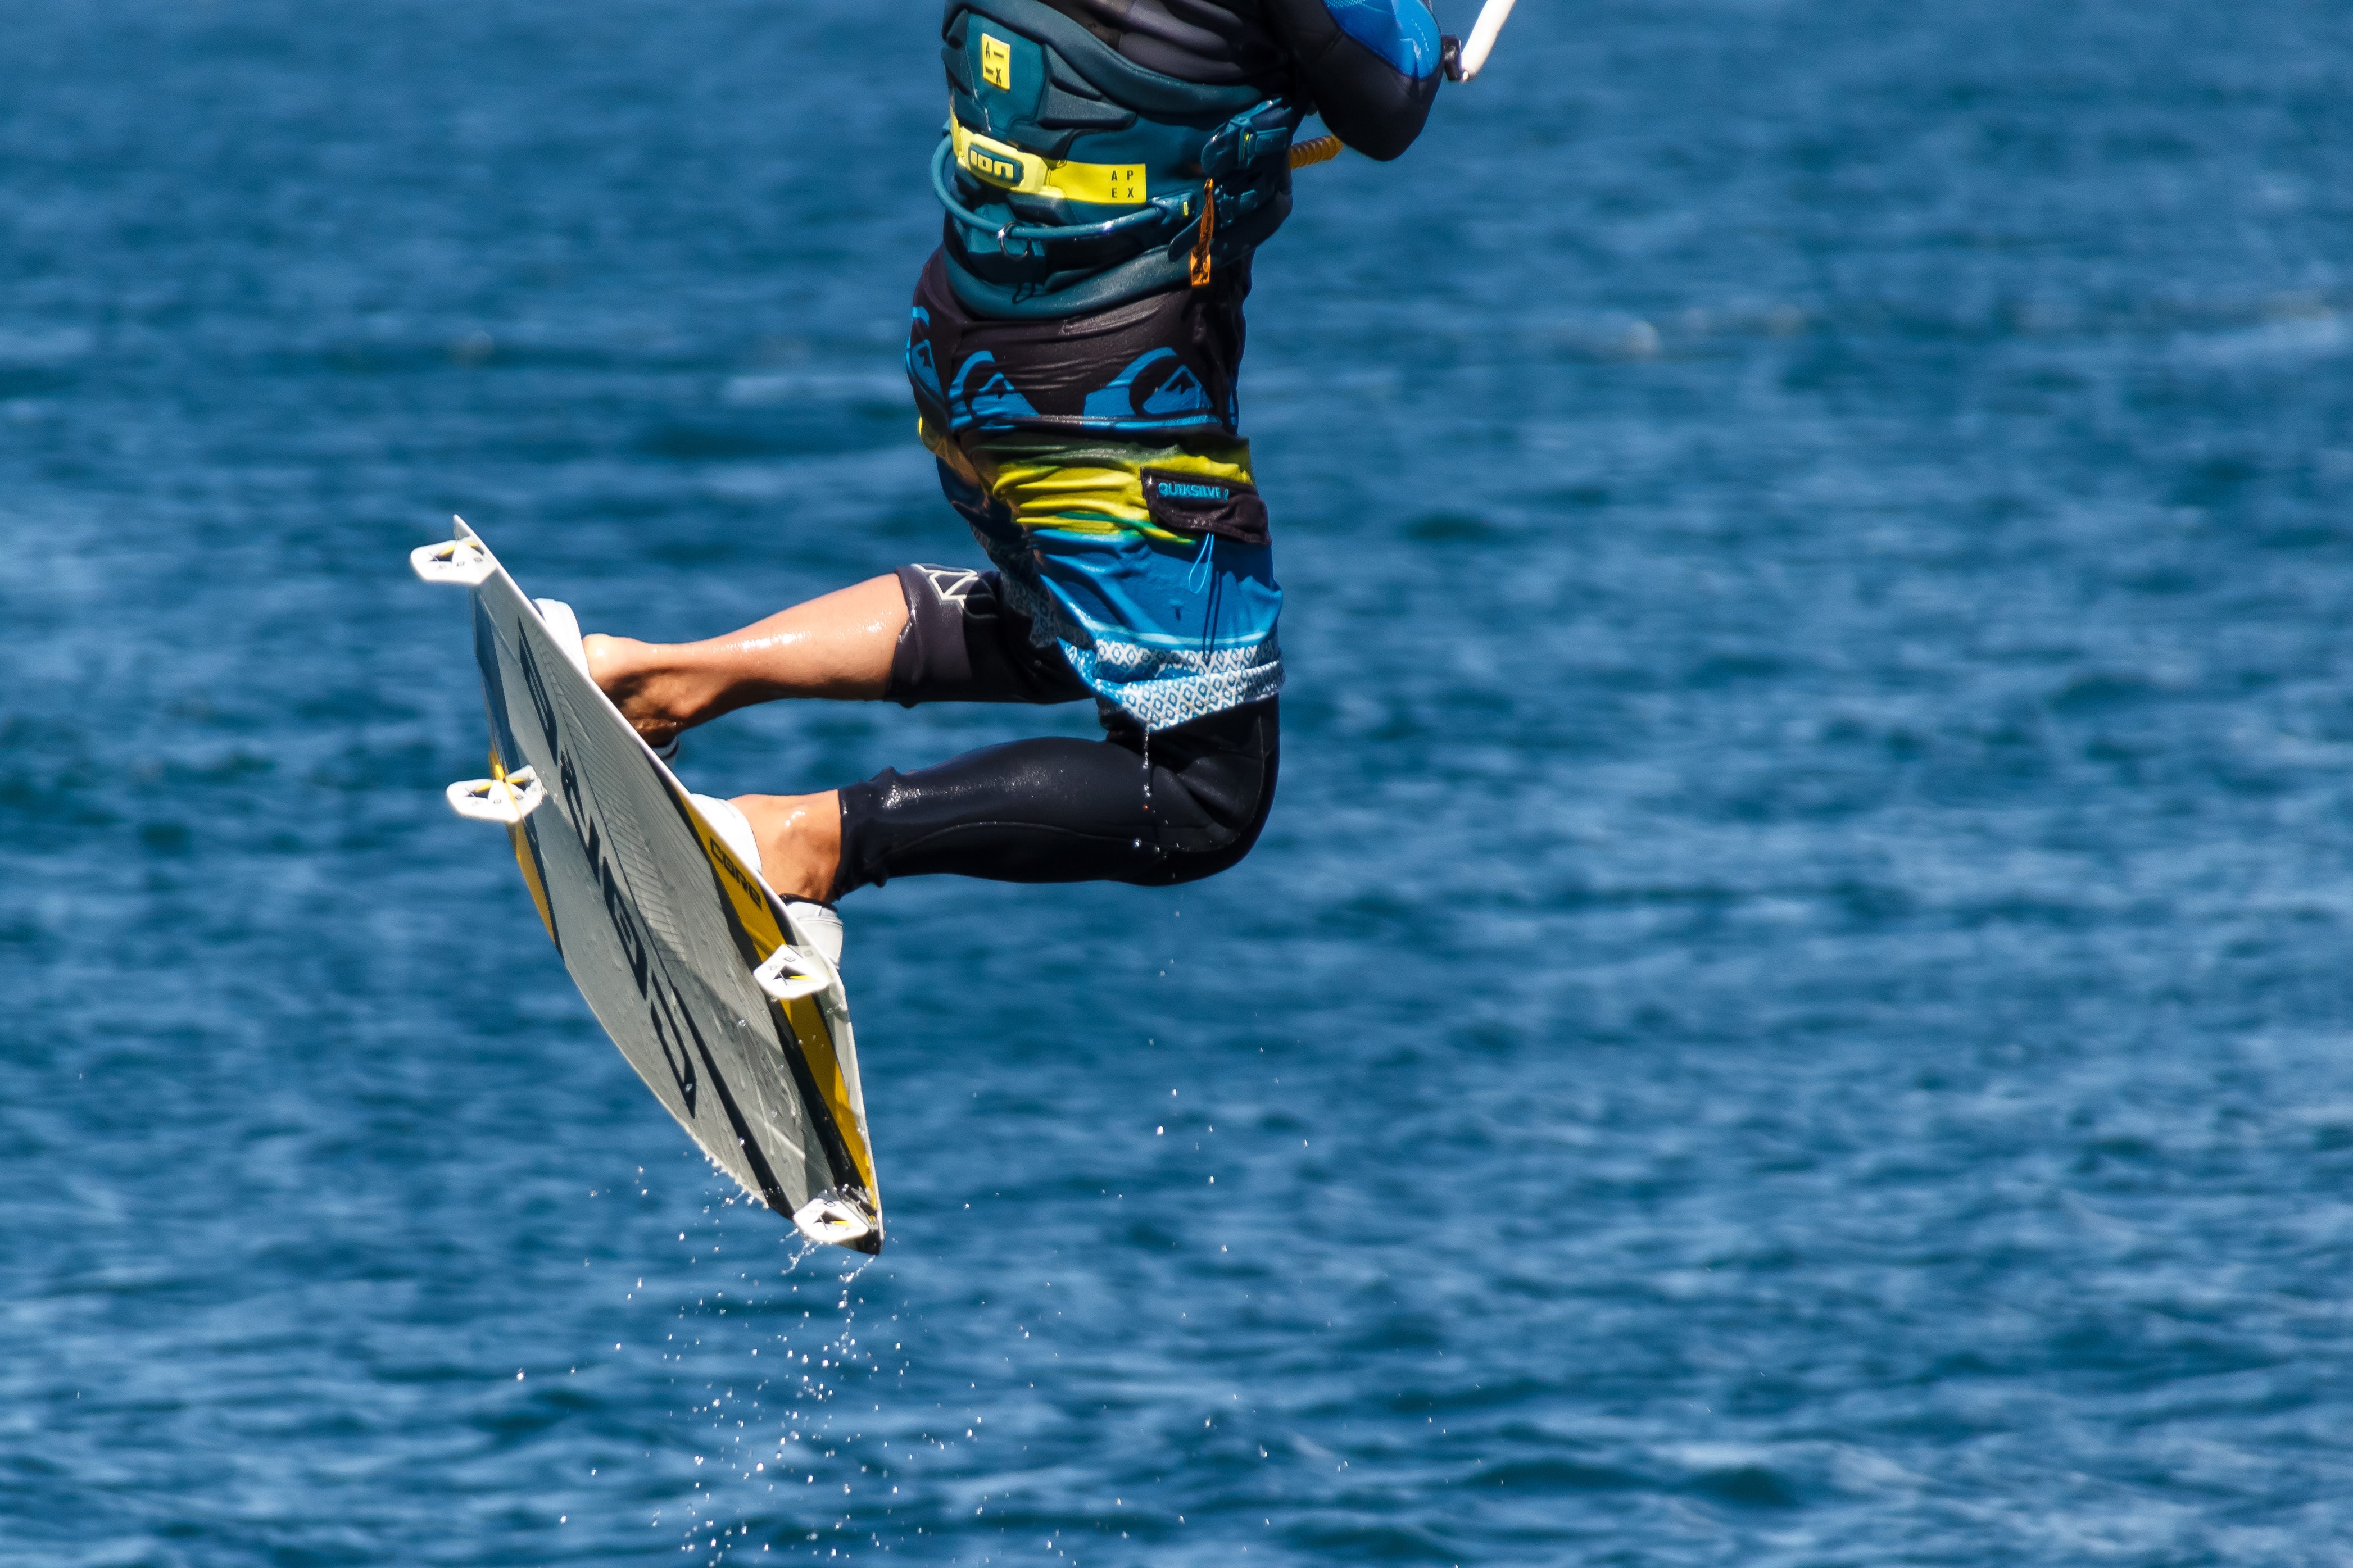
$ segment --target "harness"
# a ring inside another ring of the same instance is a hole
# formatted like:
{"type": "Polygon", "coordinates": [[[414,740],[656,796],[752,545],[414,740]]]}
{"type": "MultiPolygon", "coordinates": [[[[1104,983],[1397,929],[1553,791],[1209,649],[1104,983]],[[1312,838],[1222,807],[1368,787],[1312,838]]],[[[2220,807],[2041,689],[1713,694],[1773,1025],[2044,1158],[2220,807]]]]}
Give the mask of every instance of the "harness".
{"type": "Polygon", "coordinates": [[[949,279],[959,298],[986,315],[1016,319],[1061,318],[1187,284],[1198,289],[1245,259],[1289,216],[1292,137],[1306,112],[1301,104],[1250,84],[1191,84],[1136,65],[1043,0],[952,0],[942,35],[952,110],[930,173],[945,211],[949,279]]]}

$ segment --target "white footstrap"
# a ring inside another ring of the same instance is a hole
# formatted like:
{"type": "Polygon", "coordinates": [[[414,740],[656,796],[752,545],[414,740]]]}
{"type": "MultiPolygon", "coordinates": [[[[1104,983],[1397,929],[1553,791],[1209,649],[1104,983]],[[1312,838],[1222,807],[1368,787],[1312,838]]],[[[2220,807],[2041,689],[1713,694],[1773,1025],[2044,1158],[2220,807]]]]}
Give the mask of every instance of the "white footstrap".
{"type": "Polygon", "coordinates": [[[765,886],[755,836],[747,817],[729,799],[691,793],[690,798],[697,811],[716,835],[733,851],[739,862],[765,886]]]}
{"type": "Polygon", "coordinates": [[[575,612],[565,602],[542,598],[533,601],[550,635],[562,648],[572,664],[586,677],[588,673],[583,637],[575,612]]]}

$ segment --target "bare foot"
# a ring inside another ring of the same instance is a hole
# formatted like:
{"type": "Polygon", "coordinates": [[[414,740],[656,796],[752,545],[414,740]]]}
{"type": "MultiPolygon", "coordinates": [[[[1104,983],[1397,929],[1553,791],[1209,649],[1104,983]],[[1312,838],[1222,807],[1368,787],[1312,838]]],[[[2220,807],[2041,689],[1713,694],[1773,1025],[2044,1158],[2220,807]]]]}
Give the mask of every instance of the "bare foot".
{"type": "Polygon", "coordinates": [[[596,633],[583,637],[583,648],[590,678],[613,701],[635,730],[650,744],[659,748],[708,716],[696,687],[709,684],[668,665],[664,647],[596,633]]]}
{"type": "Polygon", "coordinates": [[[839,792],[828,791],[820,794],[794,796],[750,795],[735,797],[733,802],[750,822],[759,850],[763,874],[779,896],[820,901],[829,899],[838,872],[841,846],[839,792]]]}

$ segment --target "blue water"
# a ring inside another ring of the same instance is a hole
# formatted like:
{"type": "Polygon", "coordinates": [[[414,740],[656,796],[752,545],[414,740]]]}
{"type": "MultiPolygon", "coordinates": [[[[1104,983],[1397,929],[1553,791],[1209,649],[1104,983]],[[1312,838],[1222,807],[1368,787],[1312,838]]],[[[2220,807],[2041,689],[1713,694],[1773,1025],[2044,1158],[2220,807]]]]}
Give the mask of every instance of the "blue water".
{"type": "MultiPolygon", "coordinates": [[[[1320,169],[1261,268],[1244,395],[1290,596],[1282,793],[1263,846],[1228,877],[1175,892],[908,881],[851,899],[849,966],[892,1242],[862,1269],[730,1197],[597,1032],[538,927],[502,843],[439,803],[485,749],[460,605],[404,565],[459,510],[593,628],[700,636],[902,561],[975,559],[936,492],[895,363],[906,296],[938,222],[920,174],[942,110],[929,5],[892,2],[0,0],[0,1562],[100,1567],[783,1561],[1181,1564],[2336,1563],[2353,1528],[2353,640],[2352,12],[2309,4],[1630,0],[1521,7],[1493,65],[1402,164],[1320,169]]],[[[684,773],[712,792],[819,787],[1090,714],[817,706],[746,712],[690,740],[684,773]]]]}

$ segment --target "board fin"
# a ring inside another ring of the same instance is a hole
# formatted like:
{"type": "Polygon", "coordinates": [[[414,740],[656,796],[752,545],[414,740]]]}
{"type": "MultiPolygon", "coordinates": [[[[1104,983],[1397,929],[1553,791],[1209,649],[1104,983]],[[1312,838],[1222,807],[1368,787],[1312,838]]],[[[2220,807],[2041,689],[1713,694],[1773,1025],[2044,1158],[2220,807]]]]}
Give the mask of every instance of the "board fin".
{"type": "Polygon", "coordinates": [[[797,1231],[814,1242],[844,1247],[871,1254],[880,1252],[881,1241],[877,1216],[859,1192],[836,1188],[818,1194],[790,1216],[797,1231]]]}

